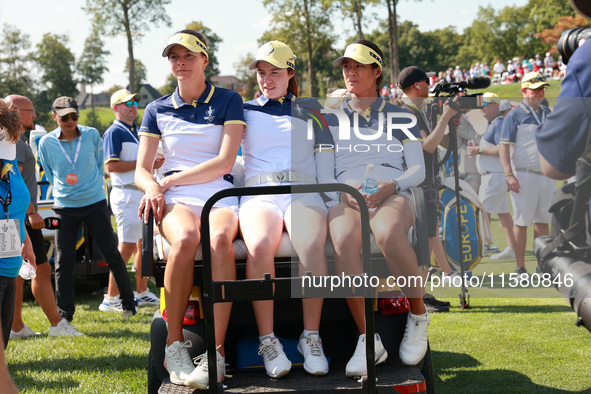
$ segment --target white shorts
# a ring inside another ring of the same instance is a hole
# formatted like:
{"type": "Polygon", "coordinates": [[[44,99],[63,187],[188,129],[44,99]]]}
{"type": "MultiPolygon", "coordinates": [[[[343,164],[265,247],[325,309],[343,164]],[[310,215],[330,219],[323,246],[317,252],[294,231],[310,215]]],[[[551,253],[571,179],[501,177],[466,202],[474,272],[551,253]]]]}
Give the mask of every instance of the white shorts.
{"type": "Polygon", "coordinates": [[[113,187],[110,194],[110,202],[112,211],[116,219],[117,232],[119,243],[137,243],[142,238],[142,223],[138,213],[141,198],[145,194],[139,190],[130,189],[126,189],[118,187],[113,187]]]}
{"type": "Polygon", "coordinates": [[[262,207],[267,208],[276,212],[283,218],[291,214],[292,210],[297,213],[299,209],[315,207],[321,209],[325,214],[328,210],[323,200],[319,194],[313,193],[306,193],[302,194],[295,194],[265,195],[245,196],[241,197],[240,204],[240,212],[243,212],[249,209],[262,207]]]}
{"type": "Polygon", "coordinates": [[[508,191],[505,174],[501,172],[496,173],[490,173],[481,175],[481,183],[478,196],[487,213],[494,214],[498,214],[509,213],[508,195],[508,191]]]}
{"type": "MultiPolygon", "coordinates": [[[[195,205],[184,203],[174,203],[177,204],[181,204],[186,206],[192,210],[199,218],[201,218],[204,205],[195,205]]],[[[220,206],[214,205],[210,211],[210,214],[216,210],[218,209],[225,208],[231,209],[237,215],[239,210],[237,205],[229,206],[220,206]]]]}
{"type": "Polygon", "coordinates": [[[556,189],[556,182],[545,176],[531,173],[521,172],[517,172],[516,175],[520,185],[520,193],[510,192],[512,207],[513,205],[513,220],[515,225],[527,227],[533,223],[550,223],[552,218],[549,209],[551,207],[553,195],[556,189]]]}

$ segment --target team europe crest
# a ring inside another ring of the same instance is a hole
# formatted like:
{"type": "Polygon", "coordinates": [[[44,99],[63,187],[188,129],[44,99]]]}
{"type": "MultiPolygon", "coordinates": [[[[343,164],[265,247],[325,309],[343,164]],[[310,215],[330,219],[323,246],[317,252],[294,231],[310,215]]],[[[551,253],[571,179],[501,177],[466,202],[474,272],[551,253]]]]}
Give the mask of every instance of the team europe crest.
{"type": "Polygon", "coordinates": [[[215,118],[214,114],[215,110],[210,105],[206,112],[207,117],[206,115],[204,118],[207,122],[211,123],[213,122],[215,118]]]}

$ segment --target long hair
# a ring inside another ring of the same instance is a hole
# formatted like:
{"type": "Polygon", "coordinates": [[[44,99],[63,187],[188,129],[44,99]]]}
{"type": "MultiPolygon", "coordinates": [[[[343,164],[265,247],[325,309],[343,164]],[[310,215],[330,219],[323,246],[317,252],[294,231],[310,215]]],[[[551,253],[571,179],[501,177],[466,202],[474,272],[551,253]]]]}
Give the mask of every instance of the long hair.
{"type": "Polygon", "coordinates": [[[20,114],[17,108],[12,105],[12,103],[9,104],[5,99],[0,99],[0,131],[7,134],[6,141],[16,143],[20,135],[21,127],[21,121],[20,114]]]}
{"type": "Polygon", "coordinates": [[[295,96],[297,97],[299,94],[299,88],[296,79],[296,70],[292,68],[293,74],[290,79],[288,85],[288,92],[290,92],[295,96]]]}
{"type": "MultiPolygon", "coordinates": [[[[379,47],[374,43],[368,40],[361,39],[354,42],[354,44],[360,44],[368,47],[376,51],[382,60],[384,59],[383,53],[379,47]]],[[[383,78],[383,68],[380,76],[376,78],[376,96],[380,96],[380,86],[382,86],[383,78]]],[[[381,67],[376,63],[372,63],[371,65],[374,70],[381,67]]]]}

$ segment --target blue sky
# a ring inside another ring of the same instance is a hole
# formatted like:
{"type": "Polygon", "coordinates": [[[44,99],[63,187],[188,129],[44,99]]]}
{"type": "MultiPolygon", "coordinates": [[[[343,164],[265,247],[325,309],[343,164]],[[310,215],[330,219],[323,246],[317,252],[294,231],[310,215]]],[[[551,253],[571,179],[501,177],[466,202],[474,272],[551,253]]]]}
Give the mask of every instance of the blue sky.
{"type": "MultiPolygon", "coordinates": [[[[141,41],[135,43],[135,57],[143,62],[148,70],[148,82],[157,88],[163,84],[169,72],[168,64],[160,55],[167,39],[173,32],[182,28],[188,23],[195,20],[202,22],[224,40],[220,47],[218,56],[221,74],[234,74],[234,65],[242,55],[256,52],[258,39],[269,26],[271,19],[261,1],[249,0],[218,0],[214,1],[194,0],[173,0],[166,8],[172,20],[172,26],[153,29],[144,36],[141,41]]],[[[89,32],[89,17],[81,10],[84,0],[25,0],[23,1],[3,1],[0,5],[0,25],[9,24],[17,27],[24,33],[28,34],[33,45],[37,44],[45,33],[65,34],[70,37],[69,47],[77,57],[81,54],[85,40],[89,32]]],[[[486,6],[492,3],[495,9],[516,5],[521,6],[527,4],[527,0],[473,0],[400,0],[398,7],[399,20],[411,20],[423,31],[432,30],[452,25],[460,32],[471,24],[476,17],[479,6],[486,6]]],[[[111,52],[107,60],[110,70],[105,75],[105,82],[100,86],[95,87],[95,93],[116,84],[127,85],[127,75],[123,71],[127,57],[126,40],[123,34],[119,36],[105,39],[106,45],[111,52]]],[[[370,16],[367,31],[377,28],[378,20],[384,18],[385,10],[379,11],[370,16]]],[[[335,22],[335,33],[340,34],[352,28],[352,23],[346,22],[335,22]]]]}

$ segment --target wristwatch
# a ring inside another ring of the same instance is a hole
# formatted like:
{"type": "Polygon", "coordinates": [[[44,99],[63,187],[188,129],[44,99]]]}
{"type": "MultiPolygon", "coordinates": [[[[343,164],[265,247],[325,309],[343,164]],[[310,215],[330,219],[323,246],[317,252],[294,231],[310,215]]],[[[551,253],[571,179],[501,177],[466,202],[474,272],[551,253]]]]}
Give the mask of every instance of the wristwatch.
{"type": "Polygon", "coordinates": [[[483,147],[479,146],[478,154],[482,154],[482,148],[483,147]]]}
{"type": "Polygon", "coordinates": [[[399,194],[401,189],[399,182],[397,180],[393,180],[394,185],[395,183],[396,190],[396,194],[399,194]]]}

